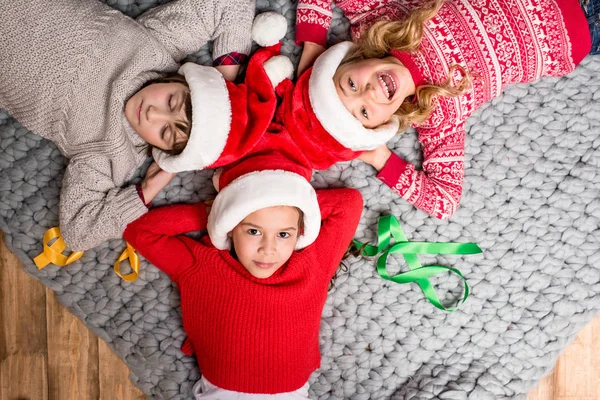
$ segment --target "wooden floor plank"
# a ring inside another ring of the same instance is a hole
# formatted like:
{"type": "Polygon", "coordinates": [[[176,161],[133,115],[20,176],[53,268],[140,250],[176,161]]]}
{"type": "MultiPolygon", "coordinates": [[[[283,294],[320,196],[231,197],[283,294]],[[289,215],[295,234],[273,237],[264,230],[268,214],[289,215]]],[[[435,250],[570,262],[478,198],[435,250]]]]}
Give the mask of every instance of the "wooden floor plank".
{"type": "Polygon", "coordinates": [[[54,292],[46,288],[46,295],[48,355],[48,385],[50,399],[72,400],[99,399],[98,342],[97,337],[89,331],[81,321],[59,303],[54,292]]]}
{"type": "Polygon", "coordinates": [[[600,400],[600,316],[597,316],[584,328],[578,334],[576,338],[565,350],[558,359],[552,374],[542,379],[537,387],[529,393],[528,400],[600,400]]]}
{"type": "Polygon", "coordinates": [[[47,372],[47,358],[45,354],[24,354],[11,355],[0,363],[0,399],[5,400],[59,400],[48,397],[48,388],[46,376],[47,372]]]}
{"type": "Polygon", "coordinates": [[[122,360],[112,353],[106,344],[103,356],[103,372],[106,376],[100,377],[100,359],[98,345],[101,341],[87,329],[83,323],[58,303],[54,294],[42,284],[24,272],[18,260],[6,247],[3,234],[0,230],[0,400],[52,400],[75,399],[88,400],[103,399],[110,400],[145,399],[142,393],[128,378],[129,371],[122,360]],[[100,394],[100,382],[104,382],[106,386],[100,394]],[[110,380],[113,375],[117,377],[116,384],[110,380]]]}
{"type": "Polygon", "coordinates": [[[600,317],[596,317],[592,322],[582,329],[575,340],[566,349],[557,362],[555,369],[556,372],[554,381],[555,391],[555,400],[568,400],[573,399],[586,400],[590,399],[599,400],[600,398],[600,317]]]}
{"type": "Polygon", "coordinates": [[[100,400],[140,400],[145,399],[143,392],[134,386],[129,379],[129,370],[124,363],[110,348],[106,342],[98,339],[99,365],[100,389],[100,400]]]}
{"type": "Polygon", "coordinates": [[[16,400],[37,399],[48,400],[47,369],[47,356],[45,291],[44,286],[27,275],[16,258],[6,247],[3,233],[0,232],[0,386],[0,399],[16,400]]]}
{"type": "Polygon", "coordinates": [[[537,387],[529,393],[527,400],[554,400],[554,371],[541,379],[537,387]]]}

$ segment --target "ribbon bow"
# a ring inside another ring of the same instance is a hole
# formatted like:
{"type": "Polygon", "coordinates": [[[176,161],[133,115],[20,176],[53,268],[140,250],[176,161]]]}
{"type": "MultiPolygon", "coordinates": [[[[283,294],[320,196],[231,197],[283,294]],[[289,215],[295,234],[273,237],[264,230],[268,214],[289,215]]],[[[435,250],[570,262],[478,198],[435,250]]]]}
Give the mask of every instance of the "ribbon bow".
{"type": "Polygon", "coordinates": [[[46,231],[43,237],[43,252],[34,258],[34,262],[39,270],[44,269],[50,262],[60,267],[65,266],[79,259],[83,254],[83,252],[73,252],[68,256],[63,255],[62,252],[66,249],[66,245],[61,235],[59,227],[53,227],[46,231]],[[47,244],[54,239],[56,239],[52,245],[47,244]]]}
{"type": "Polygon", "coordinates": [[[120,277],[124,280],[128,282],[133,282],[138,278],[140,265],[140,261],[138,256],[135,252],[135,249],[126,241],[126,248],[117,260],[114,265],[114,272],[120,277]],[[121,274],[120,267],[120,263],[129,257],[129,261],[132,271],[131,273],[124,275],[121,274]]]}
{"type": "Polygon", "coordinates": [[[469,287],[466,280],[460,271],[455,268],[437,265],[421,266],[416,254],[459,254],[464,255],[481,253],[483,251],[474,243],[426,242],[409,242],[397,219],[393,216],[384,216],[379,219],[378,226],[378,243],[377,247],[356,241],[352,241],[360,250],[362,255],[369,256],[376,256],[380,253],[377,263],[377,271],[381,277],[387,280],[401,284],[415,282],[419,285],[427,299],[438,309],[449,312],[457,310],[459,305],[465,302],[469,294],[469,287]],[[464,281],[464,294],[461,302],[455,307],[447,308],[442,305],[429,279],[433,275],[448,271],[456,274],[464,281]],[[401,253],[411,270],[390,277],[386,269],[386,262],[389,255],[395,253],[401,253]],[[396,244],[390,245],[390,240],[393,236],[396,244]]]}
{"type": "MultiPolygon", "coordinates": [[[[63,238],[59,227],[53,227],[46,231],[43,238],[43,252],[34,258],[34,262],[40,270],[44,268],[51,263],[60,267],[68,265],[78,260],[83,255],[83,251],[73,252],[67,257],[61,253],[67,248],[63,238]],[[50,245],[47,244],[54,239],[57,239],[50,245]]],[[[126,242],[127,247],[122,253],[114,265],[114,270],[117,275],[126,281],[131,282],[137,280],[139,273],[140,261],[134,249],[130,244],[126,242]],[[129,257],[132,272],[123,276],[120,271],[120,263],[129,257]]]]}

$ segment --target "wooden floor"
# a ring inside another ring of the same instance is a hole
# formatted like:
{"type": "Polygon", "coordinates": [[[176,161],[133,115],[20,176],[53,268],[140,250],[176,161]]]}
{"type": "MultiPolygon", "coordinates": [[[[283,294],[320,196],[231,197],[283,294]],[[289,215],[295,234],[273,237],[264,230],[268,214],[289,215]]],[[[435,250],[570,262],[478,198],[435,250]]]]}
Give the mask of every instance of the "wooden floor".
{"type": "MultiPolygon", "coordinates": [[[[26,274],[21,268],[16,258],[5,246],[3,235],[0,231],[0,400],[91,400],[95,399],[120,400],[143,399],[144,395],[128,379],[129,371],[121,360],[111,352],[107,345],[96,337],[75,317],[57,302],[54,293],[26,274]]],[[[581,331],[575,342],[571,344],[557,362],[554,372],[542,380],[538,388],[531,392],[528,400],[600,400],[600,316],[581,331]]]]}

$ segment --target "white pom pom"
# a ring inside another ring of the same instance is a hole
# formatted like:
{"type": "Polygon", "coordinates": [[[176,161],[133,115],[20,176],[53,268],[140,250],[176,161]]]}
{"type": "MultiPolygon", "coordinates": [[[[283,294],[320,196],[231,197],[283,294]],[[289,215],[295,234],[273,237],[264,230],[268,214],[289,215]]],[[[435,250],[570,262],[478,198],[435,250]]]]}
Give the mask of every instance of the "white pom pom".
{"type": "Polygon", "coordinates": [[[287,56],[282,55],[278,55],[270,58],[264,63],[264,67],[265,71],[271,82],[273,87],[274,88],[285,79],[293,77],[294,69],[293,65],[291,61],[287,56]]]}
{"type": "Polygon", "coordinates": [[[287,29],[287,19],[282,15],[275,12],[264,12],[256,16],[253,23],[251,35],[253,40],[258,44],[263,47],[274,45],[285,36],[287,29]]]}

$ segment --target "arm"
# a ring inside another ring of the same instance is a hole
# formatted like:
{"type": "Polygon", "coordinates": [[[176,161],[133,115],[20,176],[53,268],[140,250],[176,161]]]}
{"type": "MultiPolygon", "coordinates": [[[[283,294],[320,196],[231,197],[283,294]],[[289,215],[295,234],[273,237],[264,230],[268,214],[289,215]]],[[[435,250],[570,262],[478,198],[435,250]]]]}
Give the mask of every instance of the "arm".
{"type": "Polygon", "coordinates": [[[124,239],[130,243],[133,247],[151,263],[169,275],[169,276],[176,283],[181,274],[189,267],[195,264],[194,249],[204,245],[182,234],[193,231],[205,229],[207,220],[206,209],[204,203],[190,205],[184,204],[163,207],[151,210],[145,215],[128,225],[123,234],[124,239]]]}
{"type": "Polygon", "coordinates": [[[219,65],[214,67],[223,75],[224,79],[233,82],[236,78],[238,74],[240,68],[240,64],[235,64],[237,65],[219,65]]]}
{"type": "MultiPolygon", "coordinates": [[[[462,191],[464,176],[464,124],[461,123],[453,127],[453,131],[439,139],[429,140],[430,134],[426,129],[418,129],[419,135],[423,150],[423,158],[422,171],[417,171],[414,165],[407,162],[389,151],[388,159],[376,177],[388,185],[393,191],[418,208],[437,218],[445,219],[451,216],[458,207],[462,191]]],[[[379,162],[374,163],[368,162],[379,170],[379,162]]],[[[385,155],[385,150],[380,152],[385,155]]],[[[364,153],[360,159],[364,159],[364,153]]]]}
{"type": "Polygon", "coordinates": [[[155,161],[147,169],[146,175],[141,185],[142,193],[142,198],[146,205],[150,204],[151,202],[171,181],[175,177],[176,173],[172,173],[162,170],[155,161]]]}
{"type": "Polygon", "coordinates": [[[296,13],[296,44],[301,45],[305,42],[312,42],[325,48],[326,42],[327,33],[332,21],[332,8],[333,0],[299,0],[296,13]]]}
{"type": "Polygon", "coordinates": [[[252,42],[251,37],[251,30],[255,9],[255,0],[177,0],[149,10],[137,18],[137,22],[148,29],[149,33],[165,46],[171,54],[175,61],[179,62],[186,56],[198,50],[209,40],[214,40],[213,53],[213,58],[218,58],[229,53],[236,53],[249,54],[252,42]]]}
{"type": "Polygon", "coordinates": [[[68,247],[74,251],[84,251],[94,247],[109,239],[120,238],[127,224],[136,219],[147,212],[147,208],[140,198],[134,184],[123,188],[116,187],[112,179],[112,171],[111,160],[98,156],[82,159],[75,157],[70,160],[63,179],[59,207],[59,217],[61,232],[68,247]]]}
{"type": "Polygon", "coordinates": [[[311,66],[318,57],[320,55],[326,50],[324,46],[311,42],[304,42],[303,48],[300,59],[298,64],[297,75],[298,77],[307,69],[311,66]]]}
{"type": "Polygon", "coordinates": [[[326,269],[327,277],[331,278],[337,269],[356,231],[363,209],[363,200],[359,190],[345,188],[343,189],[329,189],[317,191],[317,197],[321,212],[322,223],[319,235],[313,245],[318,254],[318,258],[326,269]]]}

